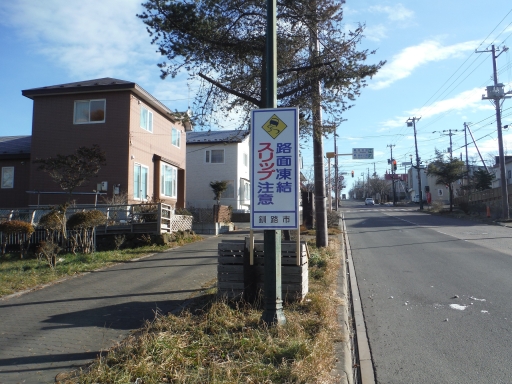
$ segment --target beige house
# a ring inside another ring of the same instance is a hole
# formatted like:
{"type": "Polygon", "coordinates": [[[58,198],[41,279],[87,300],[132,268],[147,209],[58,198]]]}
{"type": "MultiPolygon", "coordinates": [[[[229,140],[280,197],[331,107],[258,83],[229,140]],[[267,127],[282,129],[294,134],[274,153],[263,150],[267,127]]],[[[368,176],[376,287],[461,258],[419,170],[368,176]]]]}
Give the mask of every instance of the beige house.
{"type": "Polygon", "coordinates": [[[60,186],[51,179],[48,174],[38,170],[38,165],[31,162],[36,159],[70,154],[80,147],[97,144],[106,153],[106,166],[102,167],[97,178],[76,189],[77,194],[72,197],[79,204],[92,204],[96,197],[93,191],[98,191],[110,198],[115,195],[126,194],[129,203],[140,202],[154,197],[177,207],[185,207],[186,150],[185,127],[168,108],[136,83],[110,78],[104,78],[23,90],[21,94],[33,100],[33,117],[30,153],[22,167],[21,161],[10,171],[14,182],[9,191],[5,188],[0,189],[0,205],[4,208],[19,206],[21,201],[7,197],[13,192],[24,197],[25,206],[56,204],[68,198],[62,195],[60,186]],[[29,173],[29,185],[19,184],[16,180],[25,180],[29,173]]]}

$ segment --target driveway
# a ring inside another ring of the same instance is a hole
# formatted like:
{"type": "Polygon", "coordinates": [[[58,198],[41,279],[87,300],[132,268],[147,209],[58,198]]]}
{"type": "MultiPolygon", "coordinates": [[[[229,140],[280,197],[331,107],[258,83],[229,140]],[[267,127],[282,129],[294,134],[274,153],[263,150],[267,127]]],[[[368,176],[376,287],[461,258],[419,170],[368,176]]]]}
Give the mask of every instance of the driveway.
{"type": "Polygon", "coordinates": [[[166,313],[176,310],[193,294],[200,292],[203,286],[217,277],[217,243],[226,239],[243,239],[247,232],[234,232],[216,237],[209,237],[202,241],[169,250],[169,251],[78,276],[50,286],[21,295],[0,299],[0,383],[51,383],[58,373],[68,371],[85,364],[129,335],[130,331],[139,328],[145,321],[154,319],[156,313],[166,313]]]}

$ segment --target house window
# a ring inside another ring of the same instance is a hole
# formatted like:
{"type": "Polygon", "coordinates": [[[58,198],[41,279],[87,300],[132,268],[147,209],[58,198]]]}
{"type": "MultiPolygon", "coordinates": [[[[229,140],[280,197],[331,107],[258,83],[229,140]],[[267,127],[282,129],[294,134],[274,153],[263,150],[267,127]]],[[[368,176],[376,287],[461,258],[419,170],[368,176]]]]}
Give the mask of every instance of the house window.
{"type": "Polygon", "coordinates": [[[250,183],[248,180],[244,179],[240,179],[241,191],[240,189],[241,200],[244,202],[250,202],[250,183]]]}
{"type": "Polygon", "coordinates": [[[224,163],[224,151],[223,149],[221,150],[207,150],[205,159],[206,163],[224,163]]]}
{"type": "Polygon", "coordinates": [[[512,176],[512,170],[507,170],[507,178],[509,178],[509,180],[512,176]]]}
{"type": "Polygon", "coordinates": [[[140,127],[149,132],[153,132],[153,113],[147,109],[147,108],[142,105],[141,104],[140,123],[140,127]]]}
{"type": "Polygon", "coordinates": [[[227,185],[227,189],[222,193],[222,197],[225,198],[234,198],[234,181],[232,180],[226,180],[227,185]]]}
{"type": "Polygon", "coordinates": [[[164,163],[162,163],[160,171],[161,173],[160,194],[169,197],[177,197],[177,168],[164,163]]]}
{"type": "Polygon", "coordinates": [[[181,131],[178,129],[173,127],[172,130],[172,144],[177,147],[179,148],[181,145],[181,131]]]}
{"type": "Polygon", "coordinates": [[[246,165],[246,168],[249,164],[248,155],[249,154],[245,153],[243,155],[243,163],[245,167],[246,165]]]}
{"type": "Polygon", "coordinates": [[[2,167],[1,174],[1,188],[4,189],[10,189],[14,187],[14,167],[2,167]]]}
{"type": "Polygon", "coordinates": [[[148,189],[147,191],[148,184],[148,168],[140,164],[135,163],[134,168],[134,199],[140,200],[144,200],[148,195],[148,189]]]}
{"type": "Polygon", "coordinates": [[[75,101],[74,106],[74,124],[101,123],[105,122],[106,99],[99,99],[97,100],[85,100],[75,101]]]}

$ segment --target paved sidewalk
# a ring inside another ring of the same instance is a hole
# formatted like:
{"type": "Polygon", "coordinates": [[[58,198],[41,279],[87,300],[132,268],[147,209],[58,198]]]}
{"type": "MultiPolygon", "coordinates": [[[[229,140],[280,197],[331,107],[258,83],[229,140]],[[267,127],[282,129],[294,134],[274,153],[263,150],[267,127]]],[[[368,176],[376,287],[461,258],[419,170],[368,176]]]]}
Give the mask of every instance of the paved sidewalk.
{"type": "Polygon", "coordinates": [[[0,299],[0,383],[52,383],[58,373],[69,371],[96,358],[100,352],[109,348],[126,337],[131,331],[140,327],[144,321],[153,319],[156,311],[167,313],[176,309],[192,294],[201,290],[201,286],[215,278],[217,269],[217,243],[224,239],[245,237],[247,232],[234,232],[216,237],[208,237],[204,241],[186,245],[160,254],[82,275],[45,288],[18,296],[0,299]]]}

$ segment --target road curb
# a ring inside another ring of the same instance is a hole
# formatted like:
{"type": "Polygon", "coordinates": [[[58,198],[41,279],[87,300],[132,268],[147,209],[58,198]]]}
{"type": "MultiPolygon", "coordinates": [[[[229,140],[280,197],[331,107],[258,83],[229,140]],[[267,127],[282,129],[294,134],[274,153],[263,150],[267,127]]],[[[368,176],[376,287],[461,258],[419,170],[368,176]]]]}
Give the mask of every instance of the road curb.
{"type": "MultiPolygon", "coordinates": [[[[355,343],[354,347],[357,355],[359,368],[359,376],[355,371],[357,382],[363,384],[375,384],[375,375],[365,323],[355,270],[353,265],[350,244],[347,234],[346,227],[343,215],[341,216],[342,226],[342,234],[345,248],[344,257],[346,257],[344,265],[345,274],[344,278],[346,289],[350,289],[350,294],[349,298],[352,311],[352,319],[355,326],[355,343]],[[348,273],[346,272],[348,268],[348,273]]],[[[347,307],[347,317],[348,315],[348,305],[347,307]]],[[[351,366],[355,366],[354,361],[351,366]]]]}
{"type": "MultiPolygon", "coordinates": [[[[354,384],[353,366],[354,364],[352,355],[353,349],[353,339],[352,328],[350,322],[350,298],[348,292],[346,250],[344,232],[338,236],[341,247],[341,265],[338,276],[337,285],[337,294],[342,299],[342,303],[338,306],[337,310],[338,320],[341,326],[343,337],[343,341],[335,344],[335,353],[339,358],[336,363],[335,372],[339,378],[339,383],[344,384],[354,384]]],[[[342,220],[340,217],[340,225],[342,220]]]]}

